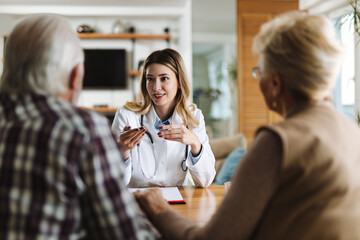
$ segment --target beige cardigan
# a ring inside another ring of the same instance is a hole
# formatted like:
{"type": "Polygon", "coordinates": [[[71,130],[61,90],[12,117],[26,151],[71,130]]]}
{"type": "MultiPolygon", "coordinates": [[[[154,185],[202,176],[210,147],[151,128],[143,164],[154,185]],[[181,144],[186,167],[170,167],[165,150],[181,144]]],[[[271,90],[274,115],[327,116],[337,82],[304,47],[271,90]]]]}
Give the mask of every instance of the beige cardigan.
{"type": "Polygon", "coordinates": [[[279,179],[280,183],[260,222],[255,239],[266,239],[268,235],[275,239],[360,239],[360,132],[359,127],[347,120],[327,104],[319,104],[288,117],[285,122],[268,127],[279,135],[283,144],[283,158],[279,179]]]}
{"type": "Polygon", "coordinates": [[[254,141],[238,168],[230,190],[218,210],[208,224],[201,228],[184,219],[172,210],[154,217],[155,224],[166,238],[173,239],[360,239],[360,130],[358,126],[346,119],[333,108],[330,103],[323,102],[305,106],[288,115],[285,121],[271,126],[260,128],[254,141]]]}

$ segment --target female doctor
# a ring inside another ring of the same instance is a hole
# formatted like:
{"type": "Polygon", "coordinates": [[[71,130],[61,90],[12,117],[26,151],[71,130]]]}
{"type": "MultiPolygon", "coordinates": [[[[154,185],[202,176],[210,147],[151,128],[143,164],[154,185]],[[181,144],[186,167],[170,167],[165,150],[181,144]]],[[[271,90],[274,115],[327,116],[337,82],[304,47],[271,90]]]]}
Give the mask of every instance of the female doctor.
{"type": "Polygon", "coordinates": [[[193,104],[188,104],[190,90],[182,58],[179,53],[171,49],[158,50],[149,55],[144,64],[140,85],[141,87],[142,102],[128,102],[116,112],[112,127],[113,132],[118,136],[119,143],[122,149],[123,158],[127,167],[125,177],[129,187],[168,186],[179,186],[184,185],[188,170],[197,187],[206,187],[211,184],[215,176],[215,159],[209,144],[208,137],[205,130],[204,118],[200,110],[193,104]]]}

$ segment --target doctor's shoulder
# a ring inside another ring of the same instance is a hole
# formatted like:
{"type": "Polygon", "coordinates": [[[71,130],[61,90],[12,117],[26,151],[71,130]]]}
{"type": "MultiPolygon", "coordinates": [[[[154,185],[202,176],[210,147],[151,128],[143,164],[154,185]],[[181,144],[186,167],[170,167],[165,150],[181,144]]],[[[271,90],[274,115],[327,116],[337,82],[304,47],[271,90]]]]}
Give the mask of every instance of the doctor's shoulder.
{"type": "Polygon", "coordinates": [[[128,125],[135,120],[138,119],[138,114],[137,114],[133,111],[128,109],[123,106],[123,107],[118,108],[116,112],[115,119],[117,119],[121,122],[122,122],[127,125],[128,125]]]}
{"type": "Polygon", "coordinates": [[[131,102],[129,101],[124,104],[123,109],[127,110],[134,113],[138,115],[145,115],[148,111],[149,113],[150,107],[151,109],[151,104],[145,104],[141,102],[131,102]]]}
{"type": "Polygon", "coordinates": [[[136,114],[135,112],[125,108],[126,107],[119,107],[118,111],[117,109],[117,114],[122,115],[129,115],[136,114]]]}
{"type": "Polygon", "coordinates": [[[195,129],[199,127],[200,121],[201,123],[203,118],[204,118],[201,110],[194,104],[189,104],[187,109],[184,113],[184,115],[183,120],[185,125],[187,125],[189,129],[195,129]]]}
{"type": "Polygon", "coordinates": [[[201,109],[197,108],[196,104],[193,103],[189,105],[189,110],[194,117],[199,120],[202,116],[203,118],[203,115],[201,109]]]}

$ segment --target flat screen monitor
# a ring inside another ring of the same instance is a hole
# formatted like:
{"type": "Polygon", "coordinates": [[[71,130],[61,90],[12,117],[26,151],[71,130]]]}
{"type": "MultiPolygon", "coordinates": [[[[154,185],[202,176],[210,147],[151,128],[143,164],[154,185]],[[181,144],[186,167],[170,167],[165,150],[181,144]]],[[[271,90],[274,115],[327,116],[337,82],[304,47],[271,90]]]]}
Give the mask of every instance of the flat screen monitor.
{"type": "Polygon", "coordinates": [[[126,55],[126,51],[123,49],[84,49],[85,57],[85,74],[83,84],[83,89],[126,89],[127,85],[127,78],[126,55]]]}

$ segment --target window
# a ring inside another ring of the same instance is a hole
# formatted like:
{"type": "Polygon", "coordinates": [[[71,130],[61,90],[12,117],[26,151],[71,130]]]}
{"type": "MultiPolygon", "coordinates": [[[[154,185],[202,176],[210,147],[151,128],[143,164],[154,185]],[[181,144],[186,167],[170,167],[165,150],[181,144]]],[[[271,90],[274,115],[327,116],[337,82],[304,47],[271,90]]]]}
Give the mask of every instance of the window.
{"type": "Polygon", "coordinates": [[[342,67],[334,90],[333,97],[334,104],[337,110],[344,114],[347,117],[352,120],[354,120],[354,114],[355,92],[355,49],[356,45],[355,41],[353,24],[345,18],[340,21],[336,26],[339,34],[340,39],[346,48],[346,53],[344,57],[342,67]]]}

